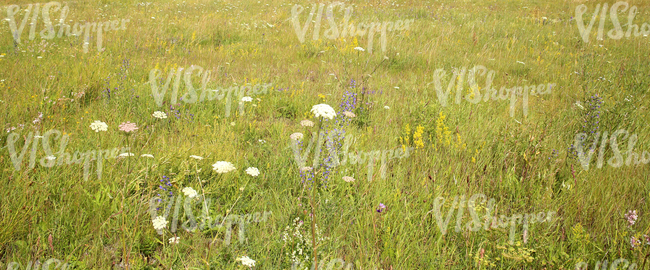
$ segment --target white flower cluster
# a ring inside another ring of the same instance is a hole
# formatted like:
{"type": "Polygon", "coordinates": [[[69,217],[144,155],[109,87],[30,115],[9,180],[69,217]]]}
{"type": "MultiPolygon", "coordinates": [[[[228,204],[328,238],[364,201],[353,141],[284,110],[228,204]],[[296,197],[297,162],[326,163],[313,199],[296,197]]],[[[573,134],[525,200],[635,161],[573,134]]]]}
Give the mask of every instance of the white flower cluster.
{"type": "Polygon", "coordinates": [[[247,256],[243,256],[237,259],[237,260],[241,261],[241,262],[244,266],[251,267],[255,267],[255,262],[257,261],[253,260],[247,256]]]}
{"type": "Polygon", "coordinates": [[[236,169],[232,163],[225,161],[217,161],[216,163],[212,165],[214,170],[218,173],[226,173],[232,171],[236,169]]]}
{"type": "Polygon", "coordinates": [[[164,229],[167,225],[168,221],[162,216],[159,216],[152,220],[154,228],[154,229],[159,230],[164,229]]]}
{"type": "Polygon", "coordinates": [[[303,139],[304,135],[301,133],[297,132],[290,135],[291,140],[292,139],[297,141],[303,139]]]}
{"type": "Polygon", "coordinates": [[[190,198],[193,198],[197,196],[198,192],[191,187],[186,187],[182,189],[182,191],[183,193],[190,198]]]}
{"type": "Polygon", "coordinates": [[[167,116],[166,113],[160,111],[156,111],[153,113],[153,117],[160,119],[164,119],[168,117],[167,116]]]}
{"type": "Polygon", "coordinates": [[[96,132],[103,131],[107,131],[108,125],[104,122],[97,120],[90,124],[90,128],[94,131],[96,132]]]}
{"type": "Polygon", "coordinates": [[[311,112],[317,117],[321,117],[321,116],[328,119],[332,119],[337,116],[335,111],[330,105],[326,104],[317,104],[312,107],[311,112]]]}
{"type": "Polygon", "coordinates": [[[245,172],[250,175],[254,177],[258,176],[260,173],[258,169],[254,167],[250,167],[246,169],[245,172]]]}
{"type": "MultiPolygon", "coordinates": [[[[282,239],[285,243],[288,243],[288,246],[292,249],[286,251],[285,255],[290,256],[293,265],[302,263],[300,261],[310,261],[309,255],[307,251],[313,251],[310,230],[306,230],[304,234],[301,229],[304,224],[298,216],[293,220],[294,226],[292,230],[290,226],[285,227],[283,234],[282,239]],[[291,254],[288,253],[292,250],[291,254]]],[[[319,245],[329,238],[327,237],[322,237],[319,229],[317,224],[315,225],[316,231],[316,244],[319,245]]]]}

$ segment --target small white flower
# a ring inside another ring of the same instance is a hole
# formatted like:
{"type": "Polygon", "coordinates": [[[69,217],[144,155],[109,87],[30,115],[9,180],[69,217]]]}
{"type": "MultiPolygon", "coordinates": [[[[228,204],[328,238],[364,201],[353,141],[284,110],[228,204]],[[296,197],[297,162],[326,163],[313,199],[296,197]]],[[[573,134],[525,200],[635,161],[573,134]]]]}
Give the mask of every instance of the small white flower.
{"type": "Polygon", "coordinates": [[[244,102],[252,102],[252,97],[245,96],[247,97],[243,97],[242,100],[244,102]]]}
{"type": "Polygon", "coordinates": [[[190,198],[193,198],[197,196],[197,191],[190,187],[186,187],[182,189],[182,191],[183,193],[190,198]]]}
{"type": "Polygon", "coordinates": [[[54,160],[57,158],[54,156],[46,156],[45,158],[48,160],[54,160]]]}
{"type": "Polygon", "coordinates": [[[257,141],[263,144],[267,142],[266,141],[262,139],[260,139],[257,141]]]}
{"type": "Polygon", "coordinates": [[[202,160],[203,158],[204,157],[193,155],[188,156],[191,158],[193,158],[198,160],[202,160]]]}
{"type": "Polygon", "coordinates": [[[255,177],[259,175],[260,173],[258,169],[254,167],[250,167],[246,169],[245,172],[250,175],[255,177]]]}
{"type": "Polygon", "coordinates": [[[172,244],[178,244],[180,239],[180,237],[173,237],[169,239],[169,243],[172,244]]]}
{"type": "Polygon", "coordinates": [[[321,117],[321,116],[325,118],[332,119],[337,116],[335,111],[330,105],[326,104],[317,104],[312,107],[311,112],[315,114],[316,117],[321,117]]]}
{"type": "Polygon", "coordinates": [[[145,157],[154,158],[154,156],[150,154],[142,154],[141,157],[145,157]]]}
{"type": "Polygon", "coordinates": [[[342,114],[348,117],[353,118],[357,116],[353,113],[348,111],[344,111],[342,114]]]}
{"type": "Polygon", "coordinates": [[[390,109],[390,107],[388,106],[384,106],[384,109],[390,109]]]}
{"type": "Polygon", "coordinates": [[[299,169],[302,171],[310,171],[314,169],[311,167],[303,167],[299,169]]]}
{"type": "Polygon", "coordinates": [[[290,138],[294,140],[300,140],[305,136],[301,133],[297,132],[298,133],[294,133],[290,135],[290,138]]]}
{"type": "Polygon", "coordinates": [[[257,261],[251,259],[247,256],[242,256],[242,257],[235,260],[241,261],[241,263],[245,266],[251,267],[255,266],[255,262],[257,261]]]}
{"type": "Polygon", "coordinates": [[[314,122],[313,122],[309,120],[303,120],[299,123],[303,126],[306,127],[312,127],[314,126],[314,122]]]}
{"type": "Polygon", "coordinates": [[[163,229],[167,226],[168,221],[162,216],[159,216],[152,220],[154,228],[154,229],[158,230],[163,229]]]}
{"type": "Polygon", "coordinates": [[[218,173],[226,173],[232,171],[236,169],[232,163],[225,161],[217,161],[216,163],[212,165],[214,170],[218,173]]]}
{"type": "Polygon", "coordinates": [[[351,182],[355,181],[355,179],[351,177],[347,176],[344,176],[342,179],[347,182],[351,182]]]}
{"type": "Polygon", "coordinates": [[[134,154],[132,153],[122,153],[117,156],[120,157],[134,156],[134,154]]]}
{"type": "Polygon", "coordinates": [[[108,125],[104,122],[97,120],[90,124],[90,128],[94,131],[96,132],[103,131],[107,131],[108,125]]]}
{"type": "Polygon", "coordinates": [[[168,117],[167,116],[166,113],[160,111],[156,111],[153,113],[153,117],[160,119],[164,119],[168,117]]]}
{"type": "Polygon", "coordinates": [[[236,123],[235,122],[231,122],[230,124],[231,126],[235,126],[236,123]]]}
{"type": "Polygon", "coordinates": [[[356,47],[353,49],[360,51],[365,51],[365,49],[361,47],[356,47]]]}

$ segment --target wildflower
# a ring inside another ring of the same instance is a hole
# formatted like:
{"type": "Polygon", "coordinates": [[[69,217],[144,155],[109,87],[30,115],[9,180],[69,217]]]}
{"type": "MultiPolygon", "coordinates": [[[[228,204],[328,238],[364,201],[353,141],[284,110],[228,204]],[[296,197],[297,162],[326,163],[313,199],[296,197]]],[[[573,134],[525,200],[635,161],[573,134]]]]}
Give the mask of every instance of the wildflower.
{"type": "Polygon", "coordinates": [[[46,156],[45,158],[48,160],[54,160],[57,158],[54,156],[46,156]]]}
{"type": "Polygon", "coordinates": [[[342,179],[347,182],[352,182],[356,180],[352,177],[346,176],[345,175],[342,179]]]}
{"type": "Polygon", "coordinates": [[[301,125],[305,127],[312,127],[314,126],[314,122],[313,122],[309,120],[303,120],[300,122],[300,126],[301,125]]]}
{"type": "Polygon", "coordinates": [[[389,106],[384,106],[384,109],[390,109],[389,106]]]}
{"type": "Polygon", "coordinates": [[[263,143],[261,144],[266,143],[266,141],[262,139],[259,139],[258,142],[263,143]]]}
{"type": "Polygon", "coordinates": [[[166,113],[160,111],[156,111],[153,113],[153,117],[160,119],[164,119],[168,117],[167,116],[166,113]]]}
{"type": "Polygon", "coordinates": [[[251,267],[255,266],[255,261],[251,259],[247,256],[243,256],[240,258],[235,259],[242,262],[241,263],[245,266],[251,267]]]}
{"type": "Polygon", "coordinates": [[[243,97],[241,101],[246,102],[252,102],[252,97],[245,96],[247,97],[243,97]]]}
{"type": "Polygon", "coordinates": [[[317,104],[319,105],[314,105],[311,110],[311,112],[315,114],[316,118],[317,117],[323,116],[325,118],[332,119],[336,116],[336,112],[335,111],[330,105],[324,104],[317,104]]]}
{"type": "Polygon", "coordinates": [[[353,113],[349,111],[344,111],[342,114],[348,117],[353,118],[357,116],[353,113]]]}
{"type": "Polygon", "coordinates": [[[141,157],[145,157],[154,158],[154,156],[150,154],[142,154],[141,157]]]}
{"type": "Polygon", "coordinates": [[[646,241],[646,245],[650,245],[650,236],[646,235],[644,235],[644,237],[646,241]]]}
{"type": "Polygon", "coordinates": [[[123,122],[123,123],[119,125],[119,130],[129,133],[130,132],[137,130],[138,128],[135,123],[131,123],[127,121],[128,122],[123,122]]]}
{"type": "Polygon", "coordinates": [[[230,124],[231,126],[235,126],[236,123],[235,122],[231,122],[230,124]]]}
{"type": "Polygon", "coordinates": [[[169,243],[172,244],[178,244],[180,239],[180,237],[173,237],[169,239],[169,243]]]}
{"type": "Polygon", "coordinates": [[[379,213],[381,213],[386,207],[382,202],[381,204],[380,202],[379,207],[376,211],[379,213]]]}
{"type": "Polygon", "coordinates": [[[198,160],[202,160],[203,158],[204,157],[193,155],[188,156],[191,158],[193,158],[198,160]]]}
{"type": "Polygon", "coordinates": [[[158,230],[163,229],[167,226],[168,221],[162,216],[159,216],[152,220],[154,228],[154,229],[158,230]]]}
{"type": "Polygon", "coordinates": [[[630,243],[632,247],[633,248],[634,248],[639,245],[641,244],[640,240],[635,237],[631,237],[630,242],[630,243]]]}
{"type": "Polygon", "coordinates": [[[190,187],[186,187],[182,189],[182,191],[183,193],[190,198],[193,198],[197,196],[197,191],[190,187]]]}
{"type": "Polygon", "coordinates": [[[253,167],[250,167],[246,169],[245,172],[250,175],[256,177],[254,176],[258,176],[260,172],[259,171],[257,168],[253,167]]]}
{"type": "Polygon", "coordinates": [[[122,153],[117,156],[120,157],[134,156],[134,154],[132,153],[122,153]]]}
{"type": "Polygon", "coordinates": [[[628,224],[629,222],[628,226],[630,226],[634,225],[638,217],[635,209],[634,211],[630,210],[629,210],[627,214],[625,214],[625,219],[626,217],[628,224]]]}
{"type": "Polygon", "coordinates": [[[356,47],[353,49],[360,51],[365,51],[365,49],[361,47],[356,47]]]}
{"type": "Polygon", "coordinates": [[[226,173],[236,169],[232,163],[225,161],[217,161],[216,163],[212,165],[214,170],[218,173],[226,173]]]}
{"type": "Polygon", "coordinates": [[[107,125],[106,123],[98,120],[97,120],[90,124],[90,128],[94,131],[96,132],[103,131],[107,131],[108,126],[107,125]]]}
{"type": "Polygon", "coordinates": [[[301,133],[297,132],[298,133],[294,133],[290,135],[290,138],[294,140],[300,140],[305,136],[301,133]]]}
{"type": "Polygon", "coordinates": [[[311,167],[307,167],[309,166],[300,168],[300,171],[310,171],[314,169],[311,167]]]}

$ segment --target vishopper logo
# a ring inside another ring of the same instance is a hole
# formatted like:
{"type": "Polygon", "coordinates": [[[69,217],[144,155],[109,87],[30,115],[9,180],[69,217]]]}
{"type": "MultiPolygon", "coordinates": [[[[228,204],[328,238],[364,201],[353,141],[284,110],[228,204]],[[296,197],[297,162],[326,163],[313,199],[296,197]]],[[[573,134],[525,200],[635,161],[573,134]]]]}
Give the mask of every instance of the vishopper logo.
{"type": "Polygon", "coordinates": [[[496,72],[488,70],[485,66],[478,65],[468,70],[466,66],[452,71],[452,76],[447,85],[446,92],[443,89],[442,79],[448,74],[444,69],[435,69],[433,76],[433,81],[429,84],[433,83],[440,103],[443,107],[447,106],[450,93],[455,83],[456,87],[455,103],[459,105],[463,97],[464,86],[467,74],[467,80],[470,91],[464,97],[468,102],[475,104],[479,103],[482,99],[486,103],[490,98],[494,101],[499,99],[503,100],[507,100],[510,94],[510,116],[514,117],[517,96],[522,96],[523,115],[528,116],[528,109],[529,95],[533,96],[551,94],[551,88],[556,85],[552,83],[526,86],[525,87],[517,86],[508,89],[503,85],[499,91],[491,87],[496,72]],[[485,87],[480,88],[477,81],[477,76],[485,76],[485,87]],[[480,89],[484,91],[483,98],[480,89]]]}
{"type": "MultiPolygon", "coordinates": [[[[167,201],[167,205],[164,209],[162,217],[167,219],[174,205],[174,197],[176,199],[170,231],[173,233],[178,230],[179,212],[182,204],[185,216],[187,220],[181,224],[182,228],[189,232],[194,232],[197,228],[200,230],[223,229],[225,224],[225,233],[224,244],[229,245],[234,225],[239,224],[238,238],[241,245],[245,240],[245,224],[265,222],[272,211],[266,211],[262,213],[258,212],[251,214],[240,215],[232,214],[220,215],[213,218],[209,215],[210,206],[212,202],[212,198],[201,196],[192,198],[184,196],[170,196],[167,201]],[[201,202],[202,210],[202,215],[195,219],[193,211],[193,205],[197,202],[201,202]]],[[[158,209],[164,199],[155,197],[150,200],[149,209],[152,220],[159,216],[158,209]]],[[[156,232],[161,235],[163,234],[162,228],[156,232]]]]}
{"type": "Polygon", "coordinates": [[[501,228],[507,228],[510,224],[510,229],[509,240],[510,244],[514,244],[516,224],[523,224],[523,239],[525,244],[527,240],[527,234],[529,226],[529,221],[532,225],[536,220],[540,223],[545,221],[552,222],[552,216],[557,212],[551,211],[546,214],[543,212],[527,214],[523,215],[519,214],[513,214],[510,219],[506,215],[492,216],[495,206],[495,199],[490,199],[486,206],[481,205],[486,202],[487,198],[484,194],[475,194],[467,200],[465,195],[460,196],[456,195],[453,202],[450,206],[444,221],[441,212],[445,199],[439,196],[434,200],[433,209],[426,214],[433,211],[435,220],[443,235],[447,234],[447,229],[454,211],[458,208],[455,230],[457,232],[468,230],[475,232],[482,229],[487,230],[501,228]],[[472,220],[463,227],[461,223],[464,216],[465,207],[469,210],[469,213],[472,220]],[[486,211],[483,219],[483,223],[476,210],[484,207],[486,211]],[[477,206],[477,200],[480,200],[480,206],[477,206]]]}
{"type": "MultiPolygon", "coordinates": [[[[617,168],[623,165],[630,166],[634,160],[635,165],[639,165],[641,163],[646,164],[650,163],[650,153],[646,151],[641,155],[632,151],[638,139],[636,134],[629,135],[629,132],[624,129],[619,129],[609,136],[607,131],[604,132],[602,136],[597,163],[597,168],[602,168],[604,153],[609,143],[614,154],[615,155],[608,160],[608,164],[613,167],[617,168]],[[623,159],[617,143],[618,136],[623,135],[622,140],[628,139],[626,159],[623,159]]],[[[585,153],[583,144],[589,136],[585,133],[576,134],[573,147],[575,147],[579,161],[583,169],[587,171],[590,165],[592,157],[596,150],[601,133],[598,131],[595,135],[589,151],[585,153]]]]}
{"type": "Polygon", "coordinates": [[[170,69],[164,84],[162,86],[162,90],[160,90],[158,81],[163,79],[160,78],[161,70],[155,68],[150,71],[149,80],[152,90],[152,94],[157,106],[161,107],[165,96],[169,88],[171,81],[175,77],[170,101],[172,105],[178,103],[178,95],[182,74],[187,91],[180,99],[185,103],[191,103],[202,102],[207,98],[208,102],[215,99],[220,100],[226,98],[225,110],[226,112],[225,117],[229,117],[234,97],[238,103],[239,115],[244,115],[244,101],[243,99],[245,95],[249,96],[268,93],[268,87],[272,87],[272,83],[264,84],[258,84],[251,86],[247,84],[242,86],[234,86],[227,89],[219,87],[218,89],[208,89],[207,85],[210,79],[211,70],[204,70],[201,66],[192,65],[183,72],[184,68],[174,68],[170,69]],[[194,87],[192,81],[192,73],[197,72],[198,76],[202,76],[201,82],[200,95],[194,87]]]}
{"type": "Polygon", "coordinates": [[[19,154],[17,153],[15,144],[19,141],[20,135],[14,132],[10,133],[7,138],[7,146],[13,166],[17,171],[21,168],[24,157],[31,143],[32,146],[30,155],[29,168],[32,169],[36,166],[36,155],[39,142],[41,142],[46,157],[41,158],[39,165],[49,168],[55,165],[60,166],[65,162],[67,165],[84,163],[84,181],[88,180],[90,173],[89,173],[91,162],[96,160],[96,170],[98,179],[101,179],[103,164],[103,158],[111,159],[116,158],[119,152],[125,153],[129,151],[130,147],[99,150],[91,150],[84,153],[77,151],[72,155],[65,151],[69,140],[69,135],[65,134],[61,137],[61,132],[55,129],[47,131],[42,137],[39,131],[35,133],[31,132],[24,139],[24,144],[19,154]],[[51,137],[54,137],[55,142],[60,137],[59,150],[55,155],[52,150],[51,137]]]}
{"type": "Polygon", "coordinates": [[[367,152],[362,151],[355,153],[351,153],[350,147],[356,139],[351,135],[346,135],[341,153],[343,156],[341,158],[337,148],[332,146],[335,141],[331,134],[326,136],[322,130],[317,137],[317,132],[313,132],[307,149],[300,151],[300,146],[301,142],[297,140],[291,139],[291,147],[294,153],[294,158],[299,169],[305,167],[309,154],[314,146],[314,142],[317,141],[314,151],[313,168],[317,168],[321,161],[321,148],[323,144],[327,145],[327,149],[329,153],[329,157],[325,165],[329,167],[335,167],[346,164],[349,160],[350,164],[362,164],[367,161],[368,163],[368,181],[372,180],[375,163],[376,160],[381,160],[381,178],[385,179],[389,160],[397,158],[401,159],[409,157],[415,148],[411,147],[403,149],[399,147],[393,150],[378,150],[367,152]]]}
{"type": "MultiPolygon", "coordinates": [[[[328,39],[333,40],[340,37],[344,38],[349,34],[350,37],[357,36],[362,36],[368,33],[368,43],[367,48],[369,53],[372,53],[374,36],[377,33],[381,33],[381,44],[382,52],[385,52],[387,43],[386,31],[395,31],[410,30],[410,24],[414,22],[414,19],[406,20],[398,20],[394,23],[388,22],[359,23],[356,28],[353,23],[347,24],[350,20],[352,11],[352,7],[346,7],[342,23],[339,28],[334,20],[333,9],[339,5],[343,10],[344,2],[335,2],[328,5],[325,16],[329,25],[329,29],[325,31],[323,36],[328,39]]],[[[315,41],[319,39],[321,25],[321,21],[325,4],[318,4],[318,10],[316,14],[316,4],[314,3],[302,27],[299,21],[299,16],[305,10],[302,6],[297,4],[292,7],[291,14],[292,12],[291,20],[298,38],[302,44],[305,40],[305,35],[310,23],[314,22],[313,40],[315,41]],[[316,15],[315,21],[312,19],[315,13],[316,15]]]]}
{"type": "MultiPolygon", "coordinates": [[[[42,269],[45,270],[45,269],[49,270],[51,265],[52,267],[53,265],[53,269],[63,269],[61,270],[67,269],[72,266],[67,263],[63,263],[63,261],[53,258],[46,260],[42,265],[42,269]]],[[[26,269],[32,269],[32,266],[34,267],[33,269],[35,270],[39,269],[40,266],[41,268],[41,264],[40,260],[37,260],[33,262],[29,261],[26,267],[26,269]]],[[[23,269],[21,264],[18,262],[12,262],[7,265],[7,270],[14,270],[23,269]]]]}
{"type": "MultiPolygon", "coordinates": [[[[317,270],[315,269],[323,270],[342,269],[349,270],[354,269],[354,265],[351,263],[347,263],[347,267],[345,261],[341,258],[336,258],[328,260],[322,260],[318,267],[314,264],[309,269],[312,270],[317,270]],[[327,263],[327,265],[324,264],[327,263]]],[[[305,265],[305,261],[299,263],[293,262],[291,270],[304,270],[308,269],[305,265]]]]}
{"type": "Polygon", "coordinates": [[[59,23],[56,25],[59,27],[58,36],[59,38],[63,36],[64,30],[67,37],[74,36],[79,36],[84,33],[83,53],[87,53],[90,39],[90,31],[95,32],[97,37],[97,49],[100,53],[105,50],[102,46],[104,33],[108,31],[126,30],[125,24],[130,21],[127,19],[118,20],[92,23],[88,22],[80,26],[76,22],[72,28],[72,34],[70,25],[65,24],[65,20],[68,15],[69,9],[68,5],[63,6],[58,2],[47,2],[42,8],[39,13],[41,3],[29,4],[25,10],[25,14],[19,28],[15,18],[21,10],[20,6],[16,5],[11,5],[7,7],[7,19],[13,37],[16,44],[20,44],[22,33],[30,15],[33,14],[31,19],[29,36],[29,40],[33,40],[36,36],[36,30],[39,14],[42,14],[45,28],[39,33],[42,39],[53,39],[57,33],[54,29],[54,25],[50,16],[50,12],[55,12],[60,11],[59,23]]]}
{"type": "MultiPolygon", "coordinates": [[[[639,25],[633,24],[633,21],[637,13],[637,6],[632,6],[630,7],[628,3],[623,1],[618,1],[609,8],[609,13],[614,29],[612,29],[607,32],[607,36],[612,39],[616,40],[620,39],[624,36],[627,38],[631,37],[633,29],[635,38],[642,34],[645,37],[650,35],[650,24],[644,22],[641,28],[641,32],[639,32],[639,25]],[[623,31],[621,24],[618,18],[618,11],[620,7],[621,12],[626,12],[629,7],[629,12],[627,18],[627,32],[623,31]]],[[[600,10],[600,18],[597,36],[597,40],[603,40],[604,30],[604,26],[607,16],[608,4],[604,3],[601,10],[601,5],[597,3],[593,14],[587,27],[585,29],[585,24],[583,21],[583,15],[587,12],[588,8],[584,3],[576,7],[575,12],[575,17],[579,32],[585,43],[589,43],[590,33],[600,10]]]]}
{"type": "MultiPolygon", "coordinates": [[[[609,269],[614,270],[618,269],[619,265],[623,264],[623,266],[621,266],[621,269],[634,270],[638,269],[637,268],[637,264],[635,263],[629,264],[631,263],[627,260],[622,258],[619,258],[613,262],[609,269]]],[[[599,268],[603,270],[607,269],[608,262],[609,261],[605,260],[603,262],[599,261],[596,262],[595,267],[594,269],[598,270],[599,268]]],[[[585,262],[580,262],[575,265],[575,270],[588,270],[588,264],[585,262]]]]}

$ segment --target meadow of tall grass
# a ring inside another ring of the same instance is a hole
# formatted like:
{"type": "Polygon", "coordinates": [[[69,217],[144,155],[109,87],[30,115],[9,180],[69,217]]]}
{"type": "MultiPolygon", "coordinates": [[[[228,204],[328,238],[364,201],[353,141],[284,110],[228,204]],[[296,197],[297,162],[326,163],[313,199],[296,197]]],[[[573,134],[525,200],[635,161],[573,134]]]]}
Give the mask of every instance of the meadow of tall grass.
{"type": "Polygon", "coordinates": [[[650,152],[649,104],[650,72],[650,40],[642,24],[650,21],[650,1],[628,0],[626,5],[596,0],[529,0],[345,1],[329,7],[334,2],[231,0],[178,0],[141,2],[128,0],[62,1],[48,6],[49,23],[43,18],[45,2],[16,0],[0,0],[0,28],[0,270],[54,258],[74,269],[571,269],[622,258],[639,269],[650,269],[650,206],[649,166],[644,160],[644,151],[650,152]],[[553,218],[523,226],[516,215],[553,212],[553,218]],[[118,156],[98,162],[89,154],[99,149],[128,149],[118,156]],[[57,160],[67,155],[85,157],[87,169],[57,160]],[[190,231],[171,223],[176,211],[180,221],[192,220],[201,225],[190,231]],[[376,32],[341,36],[345,20],[357,30],[376,32]],[[551,85],[543,95],[528,95],[528,86],[551,85]],[[379,163],[386,150],[410,156],[379,163]],[[408,29],[389,31],[387,22],[409,21],[408,29]],[[638,25],[637,35],[621,36],[617,23],[625,33],[629,24],[638,25]],[[46,140],[52,153],[43,148],[44,138],[29,135],[60,131],[46,140]],[[291,9],[297,4],[305,9],[295,18],[300,26],[295,27],[291,9]],[[473,194],[483,194],[493,202],[467,201],[473,194]],[[71,36],[59,31],[61,20],[72,28],[71,36]],[[260,223],[250,214],[273,212],[260,223]],[[627,159],[631,150],[639,161],[620,166],[627,159]],[[231,226],[222,226],[228,215],[239,218],[231,226]],[[232,232],[244,232],[245,237],[230,241],[232,232]],[[150,207],[157,207],[158,217],[152,218],[150,207]],[[263,94],[255,85],[269,85],[263,94]],[[13,163],[22,152],[21,167],[13,163]],[[102,163],[101,179],[94,173],[102,163]],[[444,234],[440,222],[449,223],[444,234]],[[470,229],[477,222],[486,227],[470,229]],[[511,244],[511,228],[517,229],[511,244]],[[629,20],[632,6],[637,14],[629,20]],[[68,150],[59,151],[65,140],[68,150]]]}

